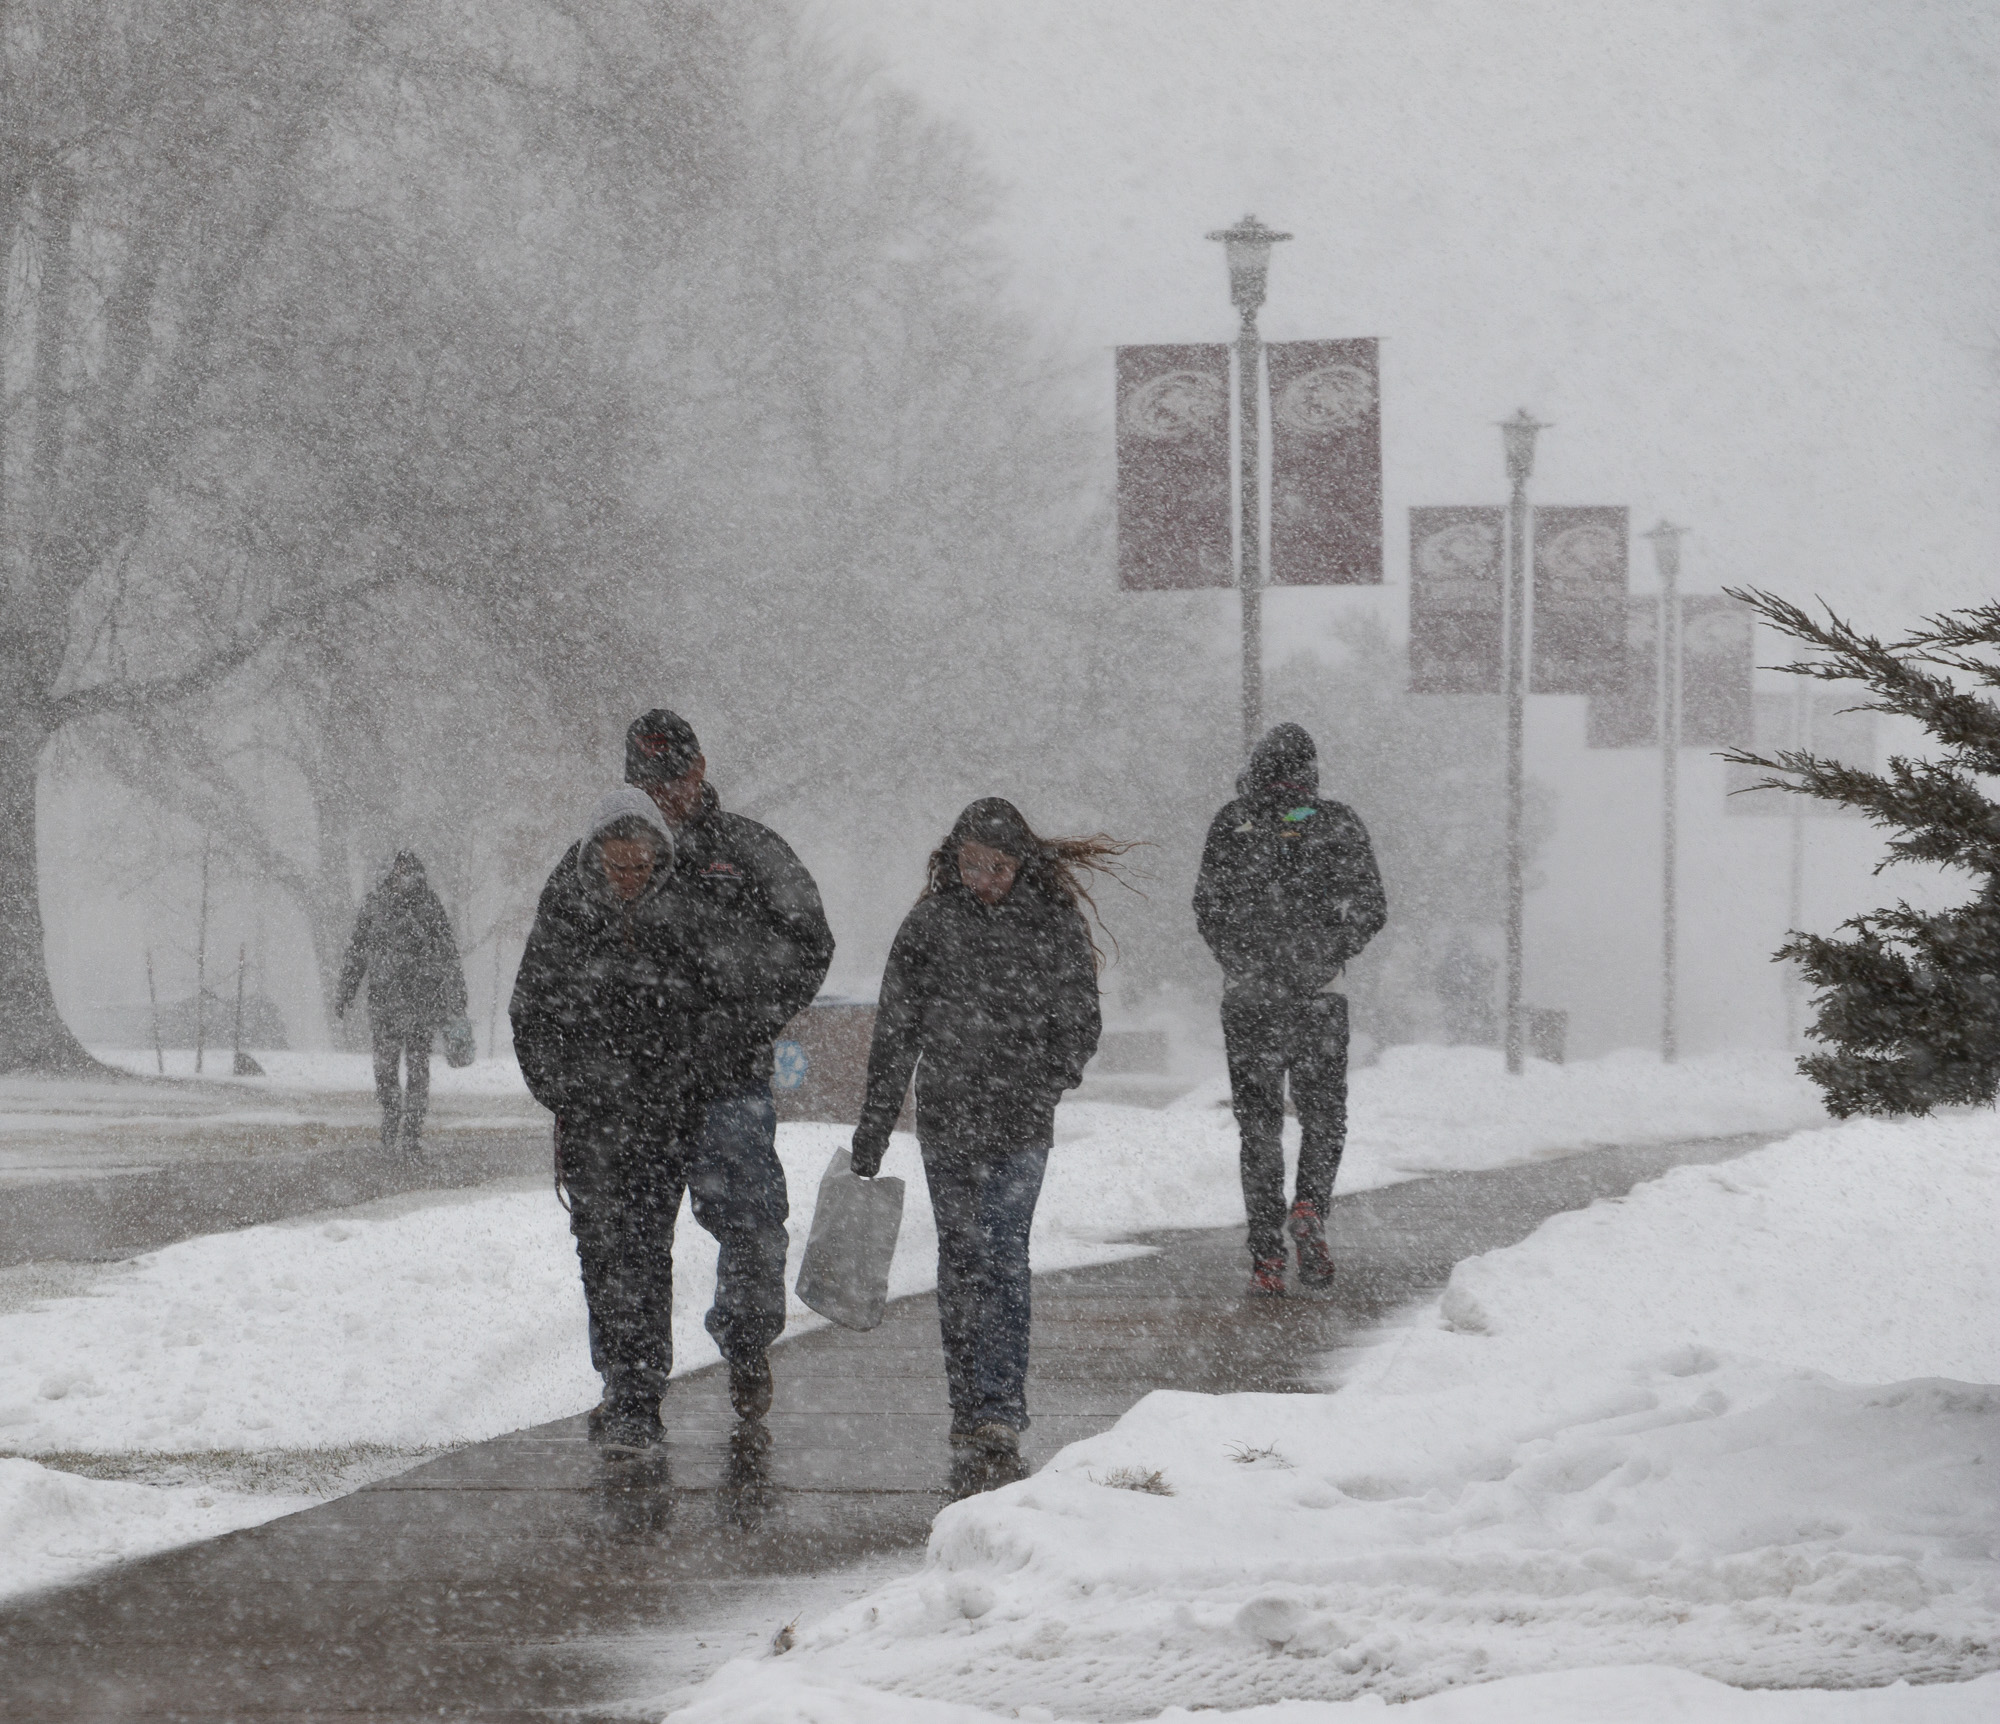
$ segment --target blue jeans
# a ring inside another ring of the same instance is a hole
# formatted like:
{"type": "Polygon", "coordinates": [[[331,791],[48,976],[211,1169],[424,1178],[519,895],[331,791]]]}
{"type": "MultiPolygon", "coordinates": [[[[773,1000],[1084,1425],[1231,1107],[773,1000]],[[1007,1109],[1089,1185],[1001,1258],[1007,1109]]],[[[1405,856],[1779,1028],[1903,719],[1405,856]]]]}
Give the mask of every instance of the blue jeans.
{"type": "Polygon", "coordinates": [[[608,1382],[648,1392],[663,1390],[672,1369],[672,1243],[683,1190],[698,1221],[720,1244],[715,1297],[705,1325],[728,1361],[753,1361],[784,1329],[788,1201],[786,1181],[775,1151],[776,1116],[767,1085],[750,1091],[711,1103],[693,1140],[676,1139],[666,1119],[641,1110],[560,1120],[562,1168],[589,1313],[592,1363],[608,1382]]]}
{"type": "Polygon", "coordinates": [[[923,1163],[937,1227],[939,1260],[937,1299],[954,1430],[966,1431],[990,1422],[1026,1429],[1025,1380],[1029,1358],[1031,1303],[1029,1231],[1049,1155],[1046,1148],[1023,1149],[1001,1158],[979,1159],[923,1145],[923,1163]]]}

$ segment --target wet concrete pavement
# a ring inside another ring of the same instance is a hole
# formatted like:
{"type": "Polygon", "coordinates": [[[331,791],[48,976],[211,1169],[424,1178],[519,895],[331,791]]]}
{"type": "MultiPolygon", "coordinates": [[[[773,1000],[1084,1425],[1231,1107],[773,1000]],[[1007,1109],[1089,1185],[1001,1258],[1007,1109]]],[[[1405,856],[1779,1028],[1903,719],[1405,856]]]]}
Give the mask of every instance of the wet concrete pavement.
{"type": "MultiPolygon", "coordinates": [[[[677,1379],[666,1402],[671,1439],[656,1461],[607,1465],[585,1444],[580,1416],[472,1447],[299,1515],[136,1563],[0,1611],[0,1718],[45,1720],[616,1719],[655,1716],[723,1659],[758,1649],[778,1626],[916,1563],[936,1509],[954,1493],[934,1305],[926,1296],[897,1302],[881,1328],[865,1336],[830,1329],[798,1338],[774,1354],[779,1395],[764,1441],[744,1441],[716,1370],[677,1379]]],[[[1459,1258],[1521,1239],[1549,1214],[1617,1194],[1679,1162],[1722,1160],[1767,1138],[1595,1151],[1487,1174],[1443,1176],[1336,1199],[1332,1230],[1341,1282],[1330,1298],[1246,1301],[1239,1231],[1158,1234],[1153,1255],[1037,1278],[1027,1463],[1038,1466],[1064,1444],[1102,1429],[1150,1389],[1314,1391],[1338,1375],[1337,1354],[1406,1302],[1435,1289],[1459,1258]]]]}
{"type": "Polygon", "coordinates": [[[440,1112],[415,1157],[384,1152],[372,1101],[365,1111],[349,1105],[322,1110],[325,1118],[241,1117],[126,1123],[97,1134],[66,1133],[52,1147],[45,1138],[29,1146],[0,1138],[0,1268],[31,1262],[117,1260],[199,1235],[266,1223],[415,1190],[456,1188],[550,1170],[550,1131],[545,1119],[523,1119],[524,1104],[440,1112]]]}

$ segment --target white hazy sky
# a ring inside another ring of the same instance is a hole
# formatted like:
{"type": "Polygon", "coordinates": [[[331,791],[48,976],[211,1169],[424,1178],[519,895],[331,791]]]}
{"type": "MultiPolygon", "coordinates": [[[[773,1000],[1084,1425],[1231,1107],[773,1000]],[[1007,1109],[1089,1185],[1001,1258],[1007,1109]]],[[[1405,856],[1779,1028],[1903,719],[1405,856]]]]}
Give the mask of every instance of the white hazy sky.
{"type": "Polygon", "coordinates": [[[2000,0],[814,0],[817,20],[970,129],[1006,196],[998,231],[1023,301],[1053,338],[1102,357],[1109,437],[1110,346],[1126,341],[1226,339],[1232,328],[1219,249],[1201,236],[1249,210],[1298,237],[1277,252],[1263,328],[1268,337],[1383,337],[1390,581],[1401,586],[1407,506],[1502,498],[1497,420],[1522,404],[1557,426],[1543,438],[1535,492],[1541,501],[1630,503],[1639,527],[1665,513],[1689,526],[1688,584],[1752,581],[1798,596],[1820,593],[1890,629],[1916,610],[1988,599],[2000,505],[2000,100],[2000,0]]]}

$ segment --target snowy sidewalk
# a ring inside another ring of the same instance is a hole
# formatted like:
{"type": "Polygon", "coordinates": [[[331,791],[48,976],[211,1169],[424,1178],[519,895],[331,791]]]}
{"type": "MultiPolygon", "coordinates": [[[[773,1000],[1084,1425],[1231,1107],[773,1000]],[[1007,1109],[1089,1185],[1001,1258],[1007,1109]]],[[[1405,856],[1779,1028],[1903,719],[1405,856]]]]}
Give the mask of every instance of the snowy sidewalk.
{"type": "MultiPolygon", "coordinates": [[[[752,1649],[790,1618],[877,1583],[887,1563],[912,1564],[948,1491],[947,1421],[932,1299],[905,1298],[870,1336],[823,1330],[791,1340],[777,1354],[778,1399],[765,1449],[739,1448],[718,1372],[677,1378],[667,1403],[672,1440],[660,1465],[607,1469],[583,1442],[579,1417],[472,1447],[317,1508],[117,1569],[0,1612],[0,1718],[438,1718],[654,1717],[719,1664],[752,1649]]],[[[1157,1254],[1038,1277],[1029,1462],[1103,1429],[1152,1389],[1300,1391],[1325,1385],[1330,1353],[1443,1279],[1458,1258],[1523,1239],[1546,1215],[1615,1194],[1680,1162],[1723,1159],[1762,1138],[1608,1150],[1509,1169],[1404,1182],[1338,1199],[1334,1227],[1343,1285],[1332,1300],[1246,1304],[1239,1230],[1159,1235],[1157,1254]]]]}

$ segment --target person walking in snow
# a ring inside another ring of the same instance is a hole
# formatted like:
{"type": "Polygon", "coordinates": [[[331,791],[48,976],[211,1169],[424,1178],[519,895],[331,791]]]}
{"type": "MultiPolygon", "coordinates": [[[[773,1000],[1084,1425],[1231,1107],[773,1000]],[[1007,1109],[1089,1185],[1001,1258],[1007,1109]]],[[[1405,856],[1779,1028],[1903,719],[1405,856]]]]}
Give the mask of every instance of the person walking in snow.
{"type": "Polygon", "coordinates": [[[386,1153],[417,1154],[428,1100],[430,1046],[436,1030],[467,1012],[467,990],[447,911],[428,883],[419,857],[408,849],[397,851],[389,871],[365,898],[349,943],[335,1006],[335,1016],[342,1019],[366,977],[376,1093],[383,1112],[382,1141],[386,1153]]]}
{"type": "Polygon", "coordinates": [[[1091,903],[1078,875],[1129,848],[1110,839],[1040,839],[1010,802],[990,797],[967,806],[929,860],[926,887],[895,938],[886,967],[873,1034],[864,1105],[852,1140],[851,1167],[860,1177],[876,1176],[914,1072],[917,1134],[938,1232],[937,1296],[955,1448],[1005,1464],[1018,1454],[1020,1433],[1029,1423],[1025,1394],[1030,1322],[1029,1229],[1053,1140],[1053,1115],[1060,1094],[1079,1083],[1101,1032],[1095,954],[1081,906],[1091,903]]]}
{"type": "Polygon", "coordinates": [[[693,729],[678,715],[659,709],[635,721],[627,735],[626,786],[600,804],[585,839],[567,853],[545,886],[509,1008],[518,1059],[532,1094],[556,1116],[558,1181],[567,1196],[591,1322],[592,1358],[605,1386],[591,1437],[611,1453],[643,1451],[661,1440],[660,1402],[671,1372],[672,1241],[681,1193],[720,1246],[715,1299],[705,1321],[729,1368],[732,1405],[744,1421],[761,1421],[773,1399],[768,1347],[784,1328],[788,1203],[770,1087],[775,1036],[818,992],[834,947],[813,879],[779,837],[756,822],[722,811],[693,729]]]}
{"type": "Polygon", "coordinates": [[[1222,1015],[1247,1217],[1253,1295],[1285,1294],[1285,1232],[1294,1239],[1301,1285],[1325,1288],[1335,1274],[1324,1227],[1345,1137],[1349,1012],[1337,978],[1386,921],[1386,901],[1368,835],[1350,807],[1320,796],[1316,746],[1302,726],[1280,723],[1259,741],[1237,783],[1238,794],[1210,824],[1193,902],[1199,931],[1224,971],[1222,1015]],[[1281,1136],[1288,1073],[1302,1133],[1294,1200],[1287,1218],[1281,1136]]]}

